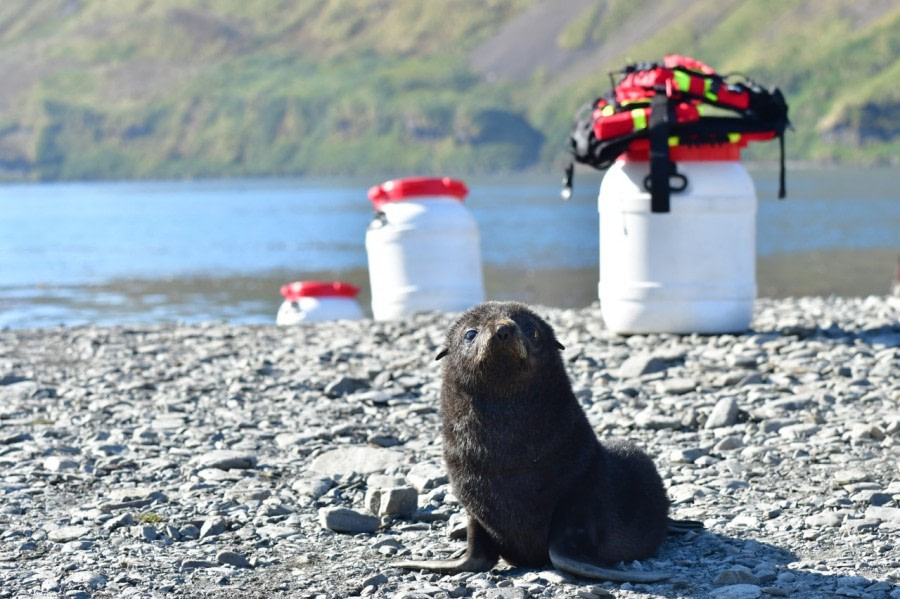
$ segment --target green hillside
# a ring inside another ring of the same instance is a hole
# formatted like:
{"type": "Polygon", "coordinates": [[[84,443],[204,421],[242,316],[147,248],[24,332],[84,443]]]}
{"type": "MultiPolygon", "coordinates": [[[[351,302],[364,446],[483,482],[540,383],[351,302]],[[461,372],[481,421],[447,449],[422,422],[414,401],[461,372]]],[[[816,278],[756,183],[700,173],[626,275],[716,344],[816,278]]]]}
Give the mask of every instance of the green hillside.
{"type": "MultiPolygon", "coordinates": [[[[900,6],[895,2],[727,0],[606,0],[450,0],[306,0],[302,1],[190,0],[2,0],[0,7],[0,175],[3,179],[159,178],[241,176],[498,172],[558,166],[564,159],[564,141],[576,108],[609,88],[608,72],[631,60],[657,59],[669,51],[696,56],[722,72],[739,71],[785,91],[796,131],[788,137],[789,158],[887,163],[900,157],[900,6]]],[[[775,158],[775,149],[763,147],[754,156],[775,158]]]]}

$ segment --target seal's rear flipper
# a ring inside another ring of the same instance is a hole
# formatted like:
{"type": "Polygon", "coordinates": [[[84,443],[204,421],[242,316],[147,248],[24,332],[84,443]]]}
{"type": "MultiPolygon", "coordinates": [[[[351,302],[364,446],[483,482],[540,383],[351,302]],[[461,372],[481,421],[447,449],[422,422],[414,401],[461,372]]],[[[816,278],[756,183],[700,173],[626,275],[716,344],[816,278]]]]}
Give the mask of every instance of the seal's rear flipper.
{"type": "Polygon", "coordinates": [[[471,556],[467,554],[457,560],[426,560],[418,561],[414,560],[390,563],[389,566],[406,569],[418,569],[444,573],[477,572],[490,570],[496,562],[496,560],[492,561],[483,556],[471,556]]]}
{"type": "Polygon", "coordinates": [[[549,554],[551,562],[556,569],[585,578],[605,580],[616,582],[647,583],[658,582],[669,578],[674,574],[669,572],[630,570],[624,570],[616,568],[603,567],[561,554],[554,547],[550,547],[549,554]]]}
{"type": "Polygon", "coordinates": [[[497,562],[499,558],[499,552],[482,527],[475,519],[470,517],[467,526],[467,547],[465,555],[457,559],[451,560],[426,560],[418,561],[414,560],[392,563],[390,566],[407,569],[422,569],[444,573],[452,573],[486,571],[491,569],[497,562]]]}
{"type": "Polygon", "coordinates": [[[675,520],[669,517],[668,522],[668,529],[667,531],[669,535],[682,535],[691,532],[697,532],[706,529],[702,522],[693,520],[675,520]]]}

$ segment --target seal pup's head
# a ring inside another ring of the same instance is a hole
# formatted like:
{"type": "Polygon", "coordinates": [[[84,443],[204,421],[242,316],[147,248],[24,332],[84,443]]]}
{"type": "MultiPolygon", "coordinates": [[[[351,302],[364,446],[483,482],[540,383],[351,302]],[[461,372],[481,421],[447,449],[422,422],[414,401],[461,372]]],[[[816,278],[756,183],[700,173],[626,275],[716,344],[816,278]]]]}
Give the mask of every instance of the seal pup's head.
{"type": "Polygon", "coordinates": [[[444,347],[435,359],[449,358],[445,368],[445,375],[452,373],[460,384],[480,386],[485,381],[489,381],[494,385],[508,384],[514,380],[524,382],[548,363],[560,363],[559,350],[564,348],[556,339],[553,329],[544,320],[523,304],[516,302],[486,302],[475,306],[464,313],[449,330],[444,347]]]}

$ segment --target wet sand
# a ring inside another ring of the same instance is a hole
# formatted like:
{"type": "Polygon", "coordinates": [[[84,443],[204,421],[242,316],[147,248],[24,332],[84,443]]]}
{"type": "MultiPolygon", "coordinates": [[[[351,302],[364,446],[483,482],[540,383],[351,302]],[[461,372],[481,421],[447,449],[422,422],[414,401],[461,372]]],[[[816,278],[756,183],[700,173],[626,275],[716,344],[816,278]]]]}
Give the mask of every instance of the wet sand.
{"type": "MultiPolygon", "coordinates": [[[[164,279],[120,279],[103,284],[66,287],[42,287],[12,290],[0,288],[0,327],[27,328],[61,324],[106,324],[129,323],[226,321],[236,323],[272,323],[281,300],[279,286],[294,280],[344,280],[360,287],[359,303],[367,313],[371,313],[368,273],[364,268],[347,271],[311,272],[272,271],[228,277],[179,277],[164,279]]],[[[899,249],[876,249],[872,250],[835,250],[762,257],[757,260],[758,297],[775,298],[818,296],[863,297],[890,293],[899,249]]],[[[487,266],[484,272],[487,299],[512,299],[551,307],[578,308],[589,306],[597,300],[598,267],[533,270],[487,266]]]]}

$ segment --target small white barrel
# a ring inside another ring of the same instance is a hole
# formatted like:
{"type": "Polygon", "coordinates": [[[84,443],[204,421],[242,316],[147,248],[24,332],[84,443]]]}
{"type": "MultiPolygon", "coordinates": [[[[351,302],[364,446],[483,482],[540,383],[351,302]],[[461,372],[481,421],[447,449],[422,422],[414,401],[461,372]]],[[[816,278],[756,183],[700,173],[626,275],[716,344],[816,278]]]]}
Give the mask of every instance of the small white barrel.
{"type": "Polygon", "coordinates": [[[612,166],[602,180],[598,202],[600,217],[600,272],[599,295],[603,319],[610,330],[620,334],[663,333],[726,333],[746,330],[751,320],[756,292],[755,261],[756,216],[757,202],[753,181],[739,160],[739,150],[736,146],[679,148],[681,152],[673,154],[678,172],[687,178],[687,186],[683,192],[671,192],[669,213],[651,213],[650,194],[643,183],[649,172],[649,162],[627,155],[612,166]]]}
{"type": "Polygon", "coordinates": [[[299,281],[282,286],[280,290],[284,300],[277,313],[276,320],[277,325],[291,325],[303,322],[312,322],[334,320],[358,320],[363,318],[363,313],[355,299],[360,289],[347,283],[338,282],[299,281]]]}
{"type": "Polygon", "coordinates": [[[396,319],[420,311],[462,311],[484,300],[484,294],[479,232],[476,221],[462,202],[469,191],[463,182],[447,178],[419,178],[396,179],[373,187],[367,193],[377,212],[366,233],[366,245],[371,286],[373,317],[378,320],[396,319]]]}

